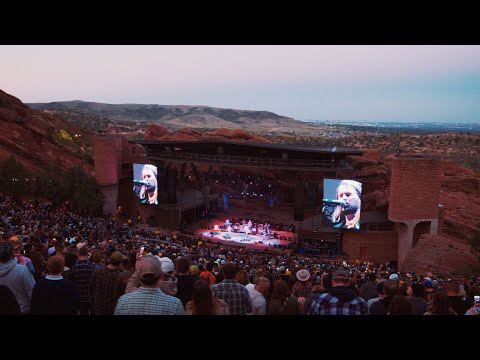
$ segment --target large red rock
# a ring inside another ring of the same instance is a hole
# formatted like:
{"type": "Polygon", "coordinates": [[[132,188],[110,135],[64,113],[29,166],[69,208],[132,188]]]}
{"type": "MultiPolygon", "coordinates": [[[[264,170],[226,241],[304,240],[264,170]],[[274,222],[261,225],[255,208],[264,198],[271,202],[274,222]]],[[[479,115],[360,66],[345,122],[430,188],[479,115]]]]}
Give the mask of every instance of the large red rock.
{"type": "Polygon", "coordinates": [[[163,138],[164,136],[171,135],[169,131],[164,127],[160,125],[156,124],[150,124],[147,128],[144,135],[144,139],[147,140],[158,140],[159,138],[163,138]]]}
{"type": "Polygon", "coordinates": [[[377,159],[373,159],[356,156],[349,156],[348,161],[354,168],[352,172],[339,172],[338,178],[352,178],[356,179],[362,183],[362,201],[364,209],[367,211],[382,209],[387,208],[389,200],[388,192],[390,185],[390,179],[391,171],[389,166],[377,159]]]}
{"type": "Polygon", "coordinates": [[[174,132],[170,132],[163,126],[156,124],[150,124],[145,133],[144,139],[147,140],[170,141],[199,141],[203,140],[220,141],[245,142],[258,143],[269,143],[270,141],[262,136],[250,133],[240,129],[235,130],[222,128],[211,132],[203,133],[198,132],[191,129],[179,129],[174,132]]]}
{"type": "Polygon", "coordinates": [[[181,130],[177,130],[175,134],[174,133],[171,139],[177,141],[197,141],[201,140],[202,136],[202,134],[198,132],[191,129],[179,129],[181,130]]]}
{"type": "Polygon", "coordinates": [[[0,162],[12,155],[28,169],[34,172],[42,172],[52,165],[68,168],[77,165],[82,166],[86,174],[94,175],[94,167],[86,162],[87,153],[85,149],[93,147],[93,135],[89,132],[72,123],[67,122],[48,112],[30,109],[18,99],[0,90],[0,134],[0,162]],[[62,129],[71,136],[72,140],[56,142],[54,132],[62,129]]]}
{"type": "Polygon", "coordinates": [[[239,129],[234,129],[236,130],[222,128],[209,133],[205,133],[202,138],[202,140],[210,140],[225,141],[240,142],[263,143],[269,143],[270,141],[263,137],[258,135],[252,134],[246,131],[239,129]]]}
{"type": "Polygon", "coordinates": [[[436,274],[442,274],[446,277],[454,277],[452,273],[463,274],[471,274],[471,272],[480,270],[480,265],[471,252],[468,245],[460,243],[453,239],[443,236],[422,235],[415,246],[408,255],[402,266],[406,270],[424,274],[429,271],[436,274]]]}
{"type": "Polygon", "coordinates": [[[480,223],[480,175],[472,170],[460,166],[450,161],[443,161],[443,169],[442,190],[440,194],[440,202],[443,207],[443,225],[442,230],[444,234],[455,238],[459,241],[466,243],[476,232],[480,223]]]}
{"type": "Polygon", "coordinates": [[[372,160],[376,160],[376,161],[380,160],[380,154],[379,150],[375,149],[363,149],[364,152],[362,156],[363,159],[372,160]]]}

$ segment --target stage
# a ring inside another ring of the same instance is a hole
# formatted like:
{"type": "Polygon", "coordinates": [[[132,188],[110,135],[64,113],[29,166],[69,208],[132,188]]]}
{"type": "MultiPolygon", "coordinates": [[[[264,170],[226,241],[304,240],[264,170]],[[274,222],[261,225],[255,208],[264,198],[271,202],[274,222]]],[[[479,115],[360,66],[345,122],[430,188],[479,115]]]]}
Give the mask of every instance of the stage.
{"type": "Polygon", "coordinates": [[[209,240],[210,242],[219,243],[230,246],[235,245],[243,245],[250,248],[265,248],[272,247],[287,246],[293,242],[291,241],[272,238],[268,238],[261,235],[257,235],[247,234],[240,232],[236,232],[216,231],[204,229],[199,233],[205,240],[209,240]]]}
{"type": "MultiPolygon", "coordinates": [[[[221,216],[206,222],[204,221],[198,223],[199,227],[194,232],[195,235],[211,243],[220,244],[228,246],[240,246],[252,249],[262,250],[266,248],[273,249],[282,247],[282,249],[295,242],[296,236],[294,232],[287,231],[276,228],[271,215],[251,213],[245,216],[243,209],[229,209],[229,214],[221,216]],[[257,225],[254,221],[248,219],[247,216],[260,221],[257,225]],[[231,218],[237,219],[232,224],[231,218]],[[239,222],[239,218],[244,219],[239,222]]],[[[288,219],[286,219],[279,214],[274,217],[287,223],[288,219]]]]}

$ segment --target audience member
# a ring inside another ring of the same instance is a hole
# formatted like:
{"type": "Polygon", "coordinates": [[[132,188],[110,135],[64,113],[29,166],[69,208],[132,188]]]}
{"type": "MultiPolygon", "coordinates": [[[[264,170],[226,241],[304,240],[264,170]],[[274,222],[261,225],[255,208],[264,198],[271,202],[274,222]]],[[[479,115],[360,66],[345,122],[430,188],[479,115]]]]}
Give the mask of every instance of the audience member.
{"type": "Polygon", "coordinates": [[[212,286],[212,292],[215,298],[223,299],[229,306],[229,313],[232,315],[244,315],[253,311],[252,302],[248,290],[242,285],[238,283],[234,280],[237,272],[237,268],[235,264],[228,262],[222,266],[221,270],[224,276],[224,280],[212,286]]]}
{"type": "Polygon", "coordinates": [[[35,283],[35,281],[31,273],[25,265],[21,265],[17,263],[17,259],[13,257],[13,248],[11,242],[0,242],[0,285],[4,285],[8,287],[15,296],[20,308],[20,313],[23,315],[30,313],[30,308],[32,293],[35,283]]]}
{"type": "Polygon", "coordinates": [[[318,295],[314,297],[309,305],[305,310],[306,315],[367,315],[368,311],[367,304],[364,299],[356,295],[354,291],[348,286],[349,282],[349,278],[348,273],[344,270],[336,270],[332,276],[332,282],[333,288],[326,292],[318,295]]]}
{"type": "Polygon", "coordinates": [[[123,270],[123,262],[126,258],[120,251],[115,251],[110,256],[108,265],[94,271],[91,276],[90,287],[90,301],[93,306],[93,315],[110,315],[114,312],[116,304],[121,292],[118,281],[118,276],[123,270]]]}
{"type": "Polygon", "coordinates": [[[72,280],[64,279],[62,275],[64,271],[64,257],[57,255],[49,258],[47,262],[47,269],[49,273],[45,278],[41,279],[35,284],[32,295],[31,306],[31,314],[44,315],[75,315],[79,314],[81,301],[79,289],[72,280]]]}
{"type": "Polygon", "coordinates": [[[140,287],[135,291],[123,295],[119,298],[114,311],[114,315],[184,315],[184,309],[180,300],[174,296],[168,295],[160,289],[159,282],[161,278],[162,270],[160,262],[154,257],[144,257],[139,263],[137,271],[140,282],[140,287]]]}
{"type": "Polygon", "coordinates": [[[185,315],[229,315],[228,305],[224,300],[218,299],[213,296],[212,291],[208,282],[203,279],[198,279],[195,283],[192,290],[192,300],[186,304],[185,315]]]}
{"type": "Polygon", "coordinates": [[[299,305],[296,297],[292,294],[285,281],[281,280],[275,281],[274,286],[273,292],[268,305],[267,314],[270,315],[297,315],[301,314],[299,305]]]}
{"type": "Polygon", "coordinates": [[[14,293],[10,290],[8,286],[4,285],[0,285],[0,315],[20,315],[20,307],[14,293]]]}

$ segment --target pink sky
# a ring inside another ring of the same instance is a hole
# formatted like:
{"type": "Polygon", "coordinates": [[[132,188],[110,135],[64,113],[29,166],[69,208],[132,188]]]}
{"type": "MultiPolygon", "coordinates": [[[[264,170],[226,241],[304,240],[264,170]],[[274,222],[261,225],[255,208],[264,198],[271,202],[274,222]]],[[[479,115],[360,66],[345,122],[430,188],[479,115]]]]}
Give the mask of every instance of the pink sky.
{"type": "Polygon", "coordinates": [[[474,121],[480,121],[479,100],[480,46],[262,46],[77,46],[0,46],[0,88],[26,102],[43,102],[77,100],[116,103],[143,103],[173,105],[202,105],[241,109],[266,110],[300,119],[334,119],[411,120],[416,118],[431,121],[441,118],[447,122],[458,118],[474,121]]]}

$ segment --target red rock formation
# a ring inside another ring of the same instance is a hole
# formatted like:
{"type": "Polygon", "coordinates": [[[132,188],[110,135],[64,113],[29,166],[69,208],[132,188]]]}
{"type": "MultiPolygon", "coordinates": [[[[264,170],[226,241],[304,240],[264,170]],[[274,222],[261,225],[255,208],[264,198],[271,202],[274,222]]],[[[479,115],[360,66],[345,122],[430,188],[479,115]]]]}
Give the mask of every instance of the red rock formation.
{"type": "Polygon", "coordinates": [[[450,161],[443,161],[443,177],[440,198],[440,202],[443,206],[443,226],[442,230],[444,234],[455,238],[463,243],[467,243],[468,239],[474,235],[480,222],[480,174],[468,169],[462,167],[450,161]]]}
{"type": "Polygon", "coordinates": [[[166,136],[170,136],[170,132],[164,127],[160,125],[156,124],[150,124],[147,128],[144,135],[144,139],[147,140],[158,140],[166,136]]]}
{"type": "Polygon", "coordinates": [[[218,129],[212,132],[202,133],[189,129],[180,129],[172,133],[162,126],[155,124],[150,124],[146,130],[144,138],[146,140],[173,141],[199,141],[203,140],[222,141],[242,142],[263,143],[269,143],[269,140],[261,136],[250,133],[240,129],[235,130],[229,129],[218,129]]]}
{"type": "MultiPolygon", "coordinates": [[[[439,236],[423,235],[408,256],[404,264],[404,268],[425,273],[426,271],[441,272],[455,272],[470,271],[478,263],[469,250],[468,239],[472,237],[478,229],[480,222],[480,174],[449,161],[442,161],[442,171],[440,198],[439,203],[443,205],[439,215],[439,236]]],[[[390,174],[392,156],[386,158],[384,162],[365,159],[363,157],[351,156],[348,161],[355,167],[351,176],[361,180],[363,184],[363,193],[362,200],[367,210],[385,207],[389,204],[390,174]]]]}
{"type": "Polygon", "coordinates": [[[413,271],[424,274],[427,272],[432,272],[436,274],[443,274],[451,278],[453,273],[464,273],[468,274],[474,271],[480,270],[480,265],[471,253],[468,245],[462,244],[450,238],[443,236],[422,235],[415,246],[411,251],[403,264],[403,268],[409,271],[413,271]]]}
{"type": "Polygon", "coordinates": [[[379,150],[375,149],[362,149],[365,151],[363,155],[362,154],[362,159],[373,160],[380,160],[380,154],[379,150]]]}
{"type": "Polygon", "coordinates": [[[60,165],[67,168],[77,165],[81,165],[86,173],[93,175],[94,171],[92,166],[85,162],[85,148],[93,145],[93,135],[88,132],[49,113],[28,108],[18,99],[0,90],[0,137],[0,162],[12,155],[25,166],[32,171],[42,171],[50,165],[60,165]],[[57,142],[53,139],[55,130],[65,129],[73,138],[76,133],[80,137],[61,143],[57,142]]]}
{"type": "Polygon", "coordinates": [[[241,142],[264,143],[269,143],[270,141],[263,137],[258,135],[255,135],[241,129],[237,129],[233,130],[229,129],[219,129],[211,133],[204,134],[207,136],[215,140],[220,140],[241,142]]]}
{"type": "Polygon", "coordinates": [[[198,141],[202,139],[202,134],[196,131],[189,129],[181,129],[177,131],[176,130],[176,134],[170,135],[171,139],[171,140],[180,141],[198,141]]]}
{"type": "Polygon", "coordinates": [[[348,160],[354,168],[352,173],[343,173],[339,172],[339,177],[346,178],[354,178],[362,182],[362,202],[364,207],[367,211],[384,208],[388,205],[389,198],[388,193],[390,182],[390,167],[384,163],[378,160],[372,160],[357,156],[349,156],[348,160]]]}

